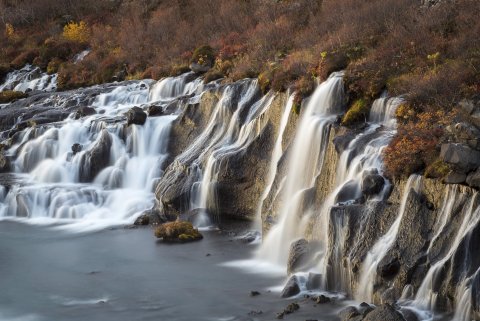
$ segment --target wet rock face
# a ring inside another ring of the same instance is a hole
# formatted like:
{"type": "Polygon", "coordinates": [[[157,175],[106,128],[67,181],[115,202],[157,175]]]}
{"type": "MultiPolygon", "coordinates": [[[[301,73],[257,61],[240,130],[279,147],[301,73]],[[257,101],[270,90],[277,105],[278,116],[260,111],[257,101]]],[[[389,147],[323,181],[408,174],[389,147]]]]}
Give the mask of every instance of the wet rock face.
{"type": "Polygon", "coordinates": [[[151,117],[156,116],[160,116],[164,115],[163,107],[155,105],[152,105],[148,107],[148,115],[151,117]]]}
{"type": "Polygon", "coordinates": [[[147,114],[139,107],[133,107],[133,108],[129,110],[126,114],[127,122],[127,126],[129,126],[133,124],[137,125],[141,125],[145,124],[147,118],[147,114]]]}
{"type": "Polygon", "coordinates": [[[405,320],[400,312],[394,309],[391,305],[387,304],[384,304],[376,308],[365,316],[364,321],[405,321],[405,320]]]}
{"type": "Polygon", "coordinates": [[[84,117],[89,116],[96,114],[96,110],[92,107],[84,106],[82,107],[80,107],[75,113],[74,117],[75,119],[79,119],[84,117]]]}
{"type": "Polygon", "coordinates": [[[292,243],[290,247],[288,260],[287,267],[287,273],[291,274],[301,270],[305,268],[310,264],[313,257],[313,252],[312,245],[308,241],[304,239],[300,239],[292,243]]]}
{"type": "Polygon", "coordinates": [[[82,156],[80,171],[80,182],[91,182],[97,175],[104,168],[109,165],[110,159],[110,149],[112,142],[111,136],[105,128],[100,134],[95,145],[82,156]]]}
{"type": "Polygon", "coordinates": [[[9,158],[5,156],[3,152],[1,152],[0,155],[0,173],[6,173],[10,171],[11,167],[10,160],[9,158]]]}
{"type": "Polygon", "coordinates": [[[294,275],[295,276],[290,277],[290,278],[282,291],[281,296],[283,298],[288,298],[296,295],[300,293],[300,289],[298,277],[294,275]]]}
{"type": "Polygon", "coordinates": [[[362,193],[368,198],[375,195],[379,194],[382,190],[385,184],[385,179],[380,175],[378,174],[373,173],[365,175],[362,181],[362,193]]]}

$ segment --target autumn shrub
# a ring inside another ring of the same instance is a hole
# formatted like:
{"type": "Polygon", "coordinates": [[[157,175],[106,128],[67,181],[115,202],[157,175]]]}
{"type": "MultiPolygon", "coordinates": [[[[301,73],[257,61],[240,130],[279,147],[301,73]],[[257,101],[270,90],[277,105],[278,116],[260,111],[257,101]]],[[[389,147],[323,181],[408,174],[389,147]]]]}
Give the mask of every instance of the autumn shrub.
{"type": "Polygon", "coordinates": [[[4,104],[5,103],[9,103],[13,101],[27,97],[28,95],[22,92],[16,91],[3,91],[1,92],[0,93],[0,103],[4,104]]]}
{"type": "Polygon", "coordinates": [[[73,21],[64,26],[64,27],[62,35],[67,40],[79,43],[87,43],[89,40],[90,34],[90,30],[86,22],[85,21],[75,22],[74,23],[73,21]]]}
{"type": "Polygon", "coordinates": [[[213,65],[215,61],[215,52],[213,48],[211,46],[207,45],[203,45],[195,49],[191,58],[191,63],[195,63],[201,65],[213,66],[213,65]]]}
{"type": "Polygon", "coordinates": [[[385,150],[383,154],[387,174],[392,177],[406,177],[413,173],[421,171],[432,164],[438,159],[441,142],[445,134],[445,125],[452,123],[453,113],[448,113],[441,111],[433,111],[429,112],[423,112],[417,115],[415,123],[412,121],[405,124],[399,124],[398,133],[385,150]]]}

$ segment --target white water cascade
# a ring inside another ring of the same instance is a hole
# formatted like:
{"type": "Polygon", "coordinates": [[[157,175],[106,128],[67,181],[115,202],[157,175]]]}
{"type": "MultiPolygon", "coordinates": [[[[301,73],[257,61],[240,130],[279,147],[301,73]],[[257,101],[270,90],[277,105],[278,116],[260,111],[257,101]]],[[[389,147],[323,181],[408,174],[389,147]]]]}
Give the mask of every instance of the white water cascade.
{"type": "Polygon", "coordinates": [[[328,142],[330,127],[342,109],[344,100],[342,74],[337,72],[317,88],[308,103],[300,121],[289,159],[289,166],[283,193],[283,206],[278,216],[278,221],[265,238],[257,257],[285,266],[288,255],[288,249],[291,242],[302,235],[301,221],[304,214],[301,210],[306,192],[313,187],[316,179],[322,168],[326,146],[328,142]]]}
{"type": "Polygon", "coordinates": [[[6,219],[19,219],[34,223],[61,224],[66,223],[78,230],[89,229],[121,224],[130,224],[140,214],[154,205],[155,196],[153,192],[156,181],[162,176],[163,164],[166,158],[171,123],[178,117],[174,114],[157,117],[148,117],[144,125],[131,124],[128,128],[123,121],[125,113],[135,106],[141,105],[145,108],[152,104],[164,107],[180,96],[190,95],[190,99],[196,100],[201,93],[200,81],[182,76],[175,78],[168,78],[155,83],[151,81],[129,82],[113,86],[113,90],[97,95],[92,104],[95,114],[78,119],[73,114],[64,121],[37,128],[27,128],[19,136],[19,142],[13,145],[6,153],[15,159],[14,163],[16,181],[3,196],[0,212],[0,217],[6,219]],[[93,171],[100,161],[105,162],[105,167],[99,171],[93,171]],[[88,179],[88,173],[95,176],[88,179]],[[94,183],[87,183],[92,178],[94,183]]]}
{"type": "Polygon", "coordinates": [[[359,284],[355,298],[358,300],[365,300],[372,303],[373,286],[377,273],[377,267],[381,260],[382,260],[393,245],[396,239],[403,216],[405,213],[406,204],[411,191],[418,193],[421,189],[422,177],[417,175],[411,175],[408,180],[404,190],[399,210],[397,217],[385,235],[379,239],[368,253],[363,263],[359,284]]]}
{"type": "Polygon", "coordinates": [[[25,67],[19,70],[13,71],[8,74],[3,84],[0,85],[0,91],[9,90],[20,91],[24,92],[32,90],[33,91],[54,91],[57,87],[57,74],[50,75],[41,71],[40,68],[30,65],[26,65],[25,67]]]}

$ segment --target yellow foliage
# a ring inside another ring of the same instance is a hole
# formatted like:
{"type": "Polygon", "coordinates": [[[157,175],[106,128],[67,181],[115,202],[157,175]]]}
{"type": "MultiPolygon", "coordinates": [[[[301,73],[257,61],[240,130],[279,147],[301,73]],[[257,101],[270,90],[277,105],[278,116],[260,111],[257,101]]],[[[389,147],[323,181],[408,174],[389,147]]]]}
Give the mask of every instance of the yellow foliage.
{"type": "Polygon", "coordinates": [[[11,39],[15,37],[15,30],[12,24],[8,23],[6,23],[5,26],[5,34],[8,39],[11,39]]]}
{"type": "Polygon", "coordinates": [[[90,31],[88,25],[83,21],[78,22],[80,23],[72,22],[71,22],[64,26],[63,33],[63,37],[68,40],[76,42],[83,43],[88,42],[90,35],[90,31]]]}

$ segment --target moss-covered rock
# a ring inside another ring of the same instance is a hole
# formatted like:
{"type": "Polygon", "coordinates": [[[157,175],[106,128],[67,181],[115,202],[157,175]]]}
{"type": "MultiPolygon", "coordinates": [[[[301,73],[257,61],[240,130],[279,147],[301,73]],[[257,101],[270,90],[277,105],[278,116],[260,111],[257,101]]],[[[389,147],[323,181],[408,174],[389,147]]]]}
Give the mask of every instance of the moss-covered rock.
{"type": "Polygon", "coordinates": [[[2,91],[4,92],[0,92],[0,103],[9,103],[16,100],[24,98],[26,98],[28,95],[25,93],[17,91],[2,91]]]}
{"type": "Polygon", "coordinates": [[[345,115],[342,120],[342,125],[347,126],[351,126],[357,123],[366,121],[369,111],[369,107],[367,101],[364,99],[359,99],[354,102],[345,115]]]}
{"type": "Polygon", "coordinates": [[[203,238],[202,234],[196,228],[195,229],[191,223],[187,222],[176,221],[162,224],[155,229],[155,236],[165,242],[181,242],[179,243],[190,242],[200,240],[203,238]]]}
{"type": "Polygon", "coordinates": [[[429,165],[426,169],[424,174],[426,178],[442,178],[446,176],[451,170],[450,166],[446,163],[441,160],[438,160],[433,163],[429,165]]]}
{"type": "Polygon", "coordinates": [[[195,49],[192,56],[190,63],[205,66],[213,66],[213,65],[215,61],[215,52],[213,48],[211,46],[207,45],[203,45],[195,49]]]}

